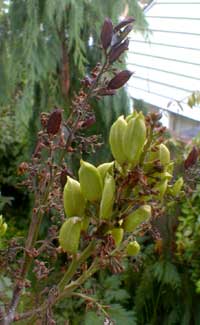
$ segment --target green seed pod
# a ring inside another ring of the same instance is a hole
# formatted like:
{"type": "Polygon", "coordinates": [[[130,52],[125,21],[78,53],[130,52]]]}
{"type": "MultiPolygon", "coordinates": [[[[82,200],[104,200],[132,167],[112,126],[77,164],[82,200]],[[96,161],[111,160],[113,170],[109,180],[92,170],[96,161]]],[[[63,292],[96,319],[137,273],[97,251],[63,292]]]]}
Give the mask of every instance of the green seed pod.
{"type": "Polygon", "coordinates": [[[3,221],[3,217],[4,216],[0,215],[0,227],[2,225],[3,221]]]}
{"type": "Polygon", "coordinates": [[[134,231],[139,225],[145,221],[147,221],[150,219],[151,215],[151,206],[149,205],[144,205],[140,207],[127,216],[123,223],[123,227],[125,231],[130,232],[134,231]]]}
{"type": "Polygon", "coordinates": [[[131,242],[127,245],[126,250],[127,255],[130,256],[134,256],[138,255],[138,254],[140,251],[140,246],[137,241],[132,241],[134,242],[131,242]]]}
{"type": "Polygon", "coordinates": [[[171,190],[172,195],[177,196],[179,195],[184,182],[182,177],[180,177],[175,183],[172,187],[171,190]]]}
{"type": "Polygon", "coordinates": [[[151,151],[147,152],[146,156],[145,157],[145,166],[146,164],[149,168],[150,170],[150,167],[154,167],[155,165],[154,161],[157,160],[159,160],[159,150],[157,151],[151,151]]]}
{"type": "Polygon", "coordinates": [[[3,222],[3,217],[4,216],[0,215],[0,235],[3,236],[7,230],[7,223],[3,222]]]}
{"type": "Polygon", "coordinates": [[[138,115],[137,111],[134,111],[134,112],[128,115],[125,120],[127,121],[127,123],[133,118],[134,118],[138,115]]]}
{"type": "Polygon", "coordinates": [[[88,217],[84,217],[82,220],[81,226],[81,230],[83,231],[87,231],[88,228],[90,223],[90,218],[88,217]]]}
{"type": "Polygon", "coordinates": [[[85,206],[86,203],[83,195],[81,191],[80,184],[79,182],[75,180],[68,176],[67,178],[67,182],[64,188],[63,196],[64,208],[65,212],[68,218],[69,217],[77,216],[81,216],[84,214],[85,206]]]}
{"type": "Polygon", "coordinates": [[[7,229],[7,223],[4,222],[1,226],[0,229],[0,234],[3,235],[6,233],[7,229]]]}
{"type": "Polygon", "coordinates": [[[104,163],[98,166],[97,168],[100,174],[103,181],[104,182],[105,177],[107,173],[108,172],[112,173],[114,164],[114,161],[113,161],[109,163],[104,163]]]}
{"type": "Polygon", "coordinates": [[[145,173],[153,172],[155,169],[155,165],[154,161],[147,161],[143,163],[143,169],[145,173]]]}
{"type": "Polygon", "coordinates": [[[170,162],[165,168],[166,171],[172,175],[174,170],[174,162],[170,162]]]}
{"type": "Polygon", "coordinates": [[[127,125],[127,123],[124,118],[123,116],[120,116],[114,123],[111,127],[110,131],[109,140],[110,145],[112,154],[113,156],[120,165],[122,165],[126,160],[126,156],[124,152],[123,141],[124,136],[127,125]]]}
{"type": "Polygon", "coordinates": [[[124,151],[126,155],[129,162],[134,166],[138,163],[146,140],[146,129],[145,120],[143,115],[141,111],[137,116],[129,120],[124,137],[124,143],[123,141],[124,147],[124,151]]]}
{"type": "Polygon", "coordinates": [[[163,180],[154,187],[153,189],[159,192],[158,196],[161,200],[162,199],[167,189],[168,183],[168,179],[165,179],[163,180]]]}
{"type": "Polygon", "coordinates": [[[164,166],[166,167],[166,171],[172,174],[173,170],[173,164],[174,163],[170,162],[170,153],[168,149],[165,144],[160,144],[157,151],[152,151],[147,154],[147,162],[151,163],[152,162],[155,160],[160,160],[160,163],[164,166]],[[169,169],[168,168],[167,170],[168,166],[170,166],[169,169]]]}
{"type": "Polygon", "coordinates": [[[89,163],[82,160],[81,161],[81,166],[79,170],[79,176],[81,191],[86,199],[92,202],[96,201],[101,199],[103,183],[100,174],[99,170],[96,167],[89,163]]]}
{"type": "Polygon", "coordinates": [[[161,178],[169,180],[172,180],[170,179],[174,176],[173,175],[166,171],[166,172],[163,173],[161,177],[161,178]]]}
{"type": "Polygon", "coordinates": [[[79,244],[81,228],[82,222],[81,223],[81,218],[77,217],[71,217],[64,222],[60,230],[59,237],[59,241],[60,245],[64,251],[69,253],[73,254],[77,253],[79,244]]]}
{"type": "Polygon", "coordinates": [[[123,228],[113,228],[110,232],[115,242],[116,247],[118,247],[122,241],[123,240],[124,230],[123,228]]]}
{"type": "Polygon", "coordinates": [[[164,144],[160,144],[159,149],[159,159],[162,165],[164,166],[169,164],[170,162],[170,153],[168,149],[164,144]]]}
{"type": "Polygon", "coordinates": [[[160,173],[157,172],[152,175],[154,177],[156,177],[160,179],[161,180],[168,179],[166,180],[171,180],[172,176],[171,174],[165,171],[166,172],[160,173]]]}
{"type": "Polygon", "coordinates": [[[107,173],[105,180],[100,206],[100,218],[103,219],[110,219],[111,215],[112,216],[114,200],[115,198],[115,181],[112,175],[108,174],[107,173]]]}

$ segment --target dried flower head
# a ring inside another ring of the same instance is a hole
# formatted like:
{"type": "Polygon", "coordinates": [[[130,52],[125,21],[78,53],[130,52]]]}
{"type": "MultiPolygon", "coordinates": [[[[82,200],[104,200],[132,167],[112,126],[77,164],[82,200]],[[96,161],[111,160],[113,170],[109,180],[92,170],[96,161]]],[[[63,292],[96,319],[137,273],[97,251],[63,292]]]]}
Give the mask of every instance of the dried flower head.
{"type": "Polygon", "coordinates": [[[47,133],[50,134],[54,135],[58,133],[60,129],[62,118],[62,110],[56,108],[50,115],[47,124],[47,133]]]}

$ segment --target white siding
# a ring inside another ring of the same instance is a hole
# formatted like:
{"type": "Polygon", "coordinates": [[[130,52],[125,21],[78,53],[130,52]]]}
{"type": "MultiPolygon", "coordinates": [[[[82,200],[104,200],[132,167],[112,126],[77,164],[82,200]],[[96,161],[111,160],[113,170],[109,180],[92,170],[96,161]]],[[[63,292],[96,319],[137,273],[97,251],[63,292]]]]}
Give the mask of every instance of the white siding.
{"type": "Polygon", "coordinates": [[[141,34],[133,32],[131,37],[128,55],[128,68],[135,72],[129,83],[129,89],[131,96],[138,99],[142,99],[148,103],[193,119],[200,121],[200,110],[196,107],[192,109],[187,106],[187,97],[195,90],[200,90],[200,0],[193,0],[189,1],[183,0],[158,0],[153,3],[146,13],[146,17],[149,24],[150,34],[148,40],[145,40],[141,34]],[[183,110],[176,103],[176,101],[182,101],[183,110]],[[173,105],[169,105],[172,101],[173,105]]]}

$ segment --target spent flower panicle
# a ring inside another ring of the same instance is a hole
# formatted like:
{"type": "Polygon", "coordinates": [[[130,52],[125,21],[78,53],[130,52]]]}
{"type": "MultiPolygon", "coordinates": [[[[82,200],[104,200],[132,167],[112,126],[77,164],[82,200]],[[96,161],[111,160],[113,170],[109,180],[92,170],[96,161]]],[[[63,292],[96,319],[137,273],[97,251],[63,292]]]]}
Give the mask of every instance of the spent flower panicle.
{"type": "MultiPolygon", "coordinates": [[[[109,141],[113,161],[105,162],[98,166],[81,159],[77,180],[71,162],[74,156],[82,158],[82,155],[95,150],[101,145],[99,135],[86,136],[85,131],[96,121],[95,112],[91,104],[91,99],[100,99],[104,96],[114,95],[118,89],[126,84],[133,73],[127,70],[117,71],[112,66],[128,48],[129,43],[127,36],[131,30],[135,18],[127,17],[114,27],[109,17],[105,19],[101,33],[101,42],[103,50],[104,64],[99,63],[82,79],[81,88],[73,98],[68,116],[61,108],[55,108],[49,113],[41,113],[41,129],[38,133],[36,148],[29,163],[22,162],[18,170],[19,176],[23,178],[22,183],[33,194],[34,202],[29,230],[25,243],[12,240],[8,252],[0,260],[3,267],[10,277],[14,286],[12,302],[5,301],[5,312],[8,325],[15,319],[31,318],[27,321],[35,324],[40,317],[43,322],[50,313],[50,309],[65,297],[71,297],[98,269],[107,267],[114,273],[123,272],[123,257],[133,255],[135,260],[140,251],[140,246],[134,238],[151,229],[151,221],[160,216],[164,211],[163,198],[172,197],[172,192],[177,198],[183,186],[182,178],[170,186],[173,168],[168,148],[163,143],[164,128],[160,124],[160,114],[152,113],[144,117],[142,113],[135,112],[125,117],[120,115],[110,128],[109,141]],[[32,296],[30,301],[34,304],[32,312],[26,310],[22,315],[16,313],[16,309],[24,291],[32,296]],[[47,282],[40,281],[41,292],[34,297],[35,290],[30,289],[31,284],[27,282],[31,265],[34,265],[35,276],[38,281],[49,278],[47,282]],[[60,259],[56,269],[61,267],[55,277],[55,259],[60,259]],[[46,232],[47,219],[50,225],[46,232]]],[[[198,159],[196,150],[186,165],[192,164],[198,159]]],[[[0,231],[5,232],[6,225],[0,216],[0,231]]]]}

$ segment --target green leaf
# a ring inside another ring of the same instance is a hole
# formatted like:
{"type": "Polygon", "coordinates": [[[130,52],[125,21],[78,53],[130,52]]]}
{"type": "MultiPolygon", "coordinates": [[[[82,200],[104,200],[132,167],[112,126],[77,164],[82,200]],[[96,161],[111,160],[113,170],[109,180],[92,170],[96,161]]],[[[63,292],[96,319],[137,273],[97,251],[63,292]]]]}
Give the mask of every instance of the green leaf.
{"type": "MultiPolygon", "coordinates": [[[[121,305],[117,304],[112,304],[114,305],[111,305],[108,311],[109,315],[111,319],[114,323],[116,325],[120,325],[124,324],[129,325],[135,325],[137,324],[137,320],[135,315],[133,311],[129,311],[123,308],[121,305]]],[[[96,325],[95,322],[94,324],[96,325]]]]}
{"type": "Polygon", "coordinates": [[[0,291],[4,293],[3,294],[8,298],[11,299],[12,297],[12,283],[10,279],[10,278],[2,276],[0,276],[0,291]]]}
{"type": "Polygon", "coordinates": [[[162,282],[163,284],[167,284],[171,285],[174,289],[179,288],[181,284],[181,281],[180,276],[177,270],[175,265],[167,261],[159,261],[154,264],[153,271],[155,278],[159,281],[157,282],[162,282]]]}
{"type": "Polygon", "coordinates": [[[97,313],[93,311],[89,311],[91,312],[87,312],[85,318],[84,325],[102,325],[104,321],[104,316],[100,315],[97,315],[97,313]]]}
{"type": "Polygon", "coordinates": [[[118,290],[110,290],[105,293],[104,298],[106,302],[106,303],[117,302],[123,302],[127,301],[130,296],[129,295],[127,291],[123,289],[119,289],[118,287],[118,290]]]}

